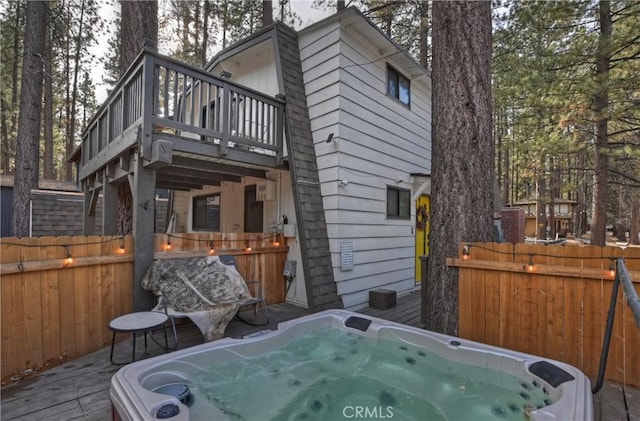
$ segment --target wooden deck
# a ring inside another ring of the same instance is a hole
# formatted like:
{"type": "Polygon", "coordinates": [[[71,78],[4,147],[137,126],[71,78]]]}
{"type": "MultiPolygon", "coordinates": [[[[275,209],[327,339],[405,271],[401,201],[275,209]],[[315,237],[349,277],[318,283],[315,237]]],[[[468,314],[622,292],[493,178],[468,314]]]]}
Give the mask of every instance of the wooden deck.
{"type": "MultiPolygon", "coordinates": [[[[38,375],[2,389],[0,417],[3,421],[72,420],[101,421],[111,420],[111,406],[108,395],[111,378],[120,367],[112,365],[109,361],[109,347],[42,373],[38,375]]],[[[595,421],[640,421],[640,390],[607,383],[599,394],[594,397],[595,421]]],[[[420,320],[420,295],[415,293],[399,297],[396,307],[387,310],[363,309],[361,313],[418,327],[422,327],[420,320]]],[[[305,315],[306,309],[288,304],[277,304],[269,307],[271,318],[270,326],[252,327],[234,320],[227,329],[225,336],[239,338],[251,333],[268,328],[273,329],[281,322],[305,315]]],[[[192,323],[185,323],[178,326],[179,348],[186,348],[203,342],[202,336],[192,323]]],[[[130,340],[126,340],[116,345],[115,359],[120,360],[129,358],[131,350],[130,340]]],[[[148,357],[161,354],[163,350],[150,340],[148,357]]],[[[143,341],[138,341],[141,347],[143,341]]],[[[142,355],[142,349],[137,355],[142,355]]]]}

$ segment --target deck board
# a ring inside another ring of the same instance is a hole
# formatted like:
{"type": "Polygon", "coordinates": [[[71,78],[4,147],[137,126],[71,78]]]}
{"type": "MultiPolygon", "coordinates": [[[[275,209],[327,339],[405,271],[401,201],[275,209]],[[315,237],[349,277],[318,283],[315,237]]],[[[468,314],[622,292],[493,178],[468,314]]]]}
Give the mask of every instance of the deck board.
{"type": "MultiPolygon", "coordinates": [[[[110,379],[121,366],[115,366],[109,363],[109,347],[34,376],[2,389],[0,413],[0,418],[5,421],[71,420],[76,421],[111,421],[111,404],[109,398],[110,379]]],[[[594,397],[595,421],[640,421],[640,390],[606,382],[601,392],[594,397]]],[[[368,308],[362,309],[360,313],[375,317],[407,324],[413,326],[422,327],[420,309],[420,296],[417,292],[398,297],[396,307],[385,310],[368,308]]],[[[306,309],[287,304],[269,305],[271,320],[270,325],[259,327],[250,326],[234,320],[229,324],[224,336],[239,338],[251,333],[266,329],[274,329],[278,323],[305,315],[306,309]]],[[[203,343],[202,333],[190,322],[186,320],[177,326],[180,349],[203,343]]],[[[153,341],[149,340],[149,354],[143,356],[143,340],[139,340],[136,355],[146,358],[165,352],[153,341]]],[[[131,342],[127,339],[117,345],[115,357],[121,359],[130,358],[131,342]]],[[[170,346],[174,343],[170,333],[170,346]]]]}

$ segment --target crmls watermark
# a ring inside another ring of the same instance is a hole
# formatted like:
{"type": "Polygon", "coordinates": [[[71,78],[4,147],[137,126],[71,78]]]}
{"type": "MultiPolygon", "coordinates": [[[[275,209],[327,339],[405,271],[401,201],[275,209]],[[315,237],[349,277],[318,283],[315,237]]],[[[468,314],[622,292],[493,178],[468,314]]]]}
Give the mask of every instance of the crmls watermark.
{"type": "Polygon", "coordinates": [[[376,406],[372,407],[366,406],[345,406],[342,411],[344,418],[349,419],[391,419],[394,415],[392,406],[376,406]]]}

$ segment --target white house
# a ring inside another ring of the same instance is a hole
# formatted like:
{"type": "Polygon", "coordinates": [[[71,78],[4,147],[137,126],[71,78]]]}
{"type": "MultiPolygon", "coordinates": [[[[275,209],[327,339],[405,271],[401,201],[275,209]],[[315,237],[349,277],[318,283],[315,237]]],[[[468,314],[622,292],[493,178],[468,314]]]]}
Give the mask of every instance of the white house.
{"type": "MultiPolygon", "coordinates": [[[[333,268],[339,294],[346,308],[359,308],[368,304],[368,290],[381,287],[402,293],[412,290],[416,284],[416,235],[415,212],[417,196],[428,193],[428,176],[431,166],[431,81],[427,71],[353,7],[298,31],[298,41],[308,108],[318,167],[333,268]]],[[[241,183],[227,182],[198,191],[177,192],[173,211],[178,215],[178,232],[193,231],[193,197],[220,193],[220,231],[230,232],[246,230],[245,214],[236,210],[257,205],[244,203],[252,197],[245,195],[247,186],[259,185],[275,193],[262,204],[262,223],[256,228],[265,231],[282,223],[285,214],[290,225],[296,225],[289,171],[276,169],[267,174],[268,184],[255,177],[244,177],[241,183]]],[[[273,96],[280,94],[273,43],[269,37],[259,40],[259,34],[220,53],[207,68],[216,75],[225,74],[233,81],[273,96]]],[[[290,289],[288,300],[300,304],[306,303],[304,274],[298,270],[295,284],[290,289]]],[[[301,262],[300,243],[293,237],[289,240],[291,260],[301,262]]]]}
{"type": "MultiPolygon", "coordinates": [[[[288,291],[287,300],[316,310],[342,306],[353,310],[368,305],[368,291],[379,288],[392,289],[401,294],[413,290],[419,277],[419,256],[427,253],[429,175],[431,166],[431,82],[428,72],[355,8],[349,8],[297,32],[280,23],[264,28],[219,53],[202,71],[144,50],[140,57],[139,78],[133,69],[98,115],[85,133],[79,179],[87,186],[102,189],[101,171],[126,174],[141,186],[173,189],[169,212],[174,215],[171,229],[177,232],[283,232],[288,239],[289,260],[296,262],[296,276],[288,291]],[[131,98],[127,86],[142,86],[138,113],[110,123],[120,129],[116,141],[103,139],[101,120],[114,119],[108,110],[119,109],[118,97],[131,98]],[[136,142],[142,146],[135,152],[127,152],[136,142]],[[156,170],[148,177],[143,168],[156,170]],[[109,170],[110,162],[122,163],[109,170]],[[142,122],[136,133],[135,122],[142,122]]],[[[141,250],[135,277],[140,277],[150,260],[141,250]]],[[[139,196],[146,188],[132,187],[139,196]]]]}

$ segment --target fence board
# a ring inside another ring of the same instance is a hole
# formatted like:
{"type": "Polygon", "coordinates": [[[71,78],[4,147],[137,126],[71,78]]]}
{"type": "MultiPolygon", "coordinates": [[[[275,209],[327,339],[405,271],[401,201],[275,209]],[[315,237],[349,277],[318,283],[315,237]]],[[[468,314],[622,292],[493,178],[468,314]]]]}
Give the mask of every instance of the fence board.
{"type": "MultiPolygon", "coordinates": [[[[40,272],[40,279],[42,284],[43,298],[42,306],[43,310],[43,322],[42,329],[43,343],[42,345],[44,366],[54,366],[59,359],[60,346],[61,346],[58,326],[60,326],[60,311],[59,288],[58,271],[54,270],[45,270],[40,272]]],[[[57,240],[53,237],[40,237],[41,251],[40,260],[44,260],[57,259],[57,247],[54,247],[57,240]]]]}
{"type": "Polygon", "coordinates": [[[530,279],[533,275],[527,272],[526,269],[530,259],[527,255],[526,251],[523,250],[524,244],[516,244],[514,249],[516,254],[513,261],[522,265],[523,271],[515,274],[514,293],[514,298],[517,304],[514,307],[515,314],[514,321],[515,325],[514,330],[515,335],[514,340],[514,349],[528,353],[531,348],[531,340],[533,335],[532,324],[531,291],[530,279]]]}
{"type": "MultiPolygon", "coordinates": [[[[563,361],[580,368],[588,377],[595,378],[597,374],[613,285],[613,279],[609,272],[610,258],[624,256],[626,265],[634,278],[640,274],[640,248],[598,247],[590,246],[515,244],[513,262],[494,244],[473,244],[470,259],[463,260],[461,243],[459,259],[448,259],[448,264],[459,267],[459,332],[462,337],[563,361]],[[533,255],[534,271],[528,271],[529,257],[533,255]]],[[[636,325],[620,289],[616,302],[617,309],[605,379],[640,387],[640,328],[636,325]]],[[[640,289],[640,281],[635,279],[636,289],[640,289]]]]}
{"type": "MultiPolygon", "coordinates": [[[[0,283],[1,288],[2,316],[1,320],[2,328],[1,332],[2,338],[2,361],[16,361],[20,355],[24,355],[24,339],[21,334],[22,330],[22,323],[24,319],[24,313],[23,304],[20,298],[20,285],[23,274],[15,274],[3,276],[0,283]]],[[[1,256],[3,260],[14,262],[20,261],[21,248],[12,246],[2,243],[0,246],[1,256]]],[[[2,368],[2,379],[7,378],[28,367],[12,365],[7,367],[3,363],[2,368]]]]}
{"type": "MultiPolygon", "coordinates": [[[[500,341],[500,331],[501,303],[500,297],[501,279],[501,272],[485,272],[485,279],[486,286],[485,297],[485,305],[488,311],[487,312],[485,323],[485,337],[488,343],[497,345],[500,341]]],[[[512,244],[508,243],[494,244],[491,246],[499,262],[509,262],[511,259],[512,244]]]]}
{"type": "MultiPolygon", "coordinates": [[[[90,328],[88,324],[89,312],[89,289],[87,286],[87,271],[86,267],[77,267],[70,265],[72,267],[71,271],[73,280],[74,299],[73,303],[74,309],[75,338],[74,339],[76,352],[80,355],[84,355],[88,353],[88,339],[90,328]]],[[[88,252],[85,244],[74,244],[72,248],[75,258],[86,257],[88,252]]],[[[78,237],[74,237],[71,242],[76,243],[78,237]]],[[[86,240],[91,242],[91,237],[87,237],[86,240]]]]}
{"type": "MultiPolygon", "coordinates": [[[[551,358],[561,360],[564,358],[565,335],[565,311],[564,292],[565,278],[556,276],[546,276],[546,299],[547,301],[545,317],[546,323],[543,339],[546,346],[544,352],[551,358]]],[[[553,255],[560,256],[553,263],[559,265],[564,264],[564,254],[565,248],[561,246],[549,246],[549,252],[553,255]]]]}
{"type": "MultiPolygon", "coordinates": [[[[624,295],[622,285],[620,285],[616,300],[616,314],[613,325],[611,346],[609,352],[607,368],[605,375],[608,378],[615,378],[624,379],[624,320],[623,316],[626,305],[624,301],[624,295]]],[[[603,327],[603,332],[605,331],[613,287],[613,281],[603,280],[603,301],[604,307],[602,323],[603,327]]],[[[623,253],[623,249],[616,247],[605,247],[603,250],[603,257],[621,257],[623,253]]],[[[606,280],[609,275],[613,279],[610,274],[610,270],[611,263],[615,268],[615,259],[608,262],[603,260],[603,271],[606,280]]],[[[600,355],[598,355],[598,364],[600,360],[600,355]]]]}
{"type": "MultiPolygon", "coordinates": [[[[40,275],[37,273],[25,273],[22,278],[21,289],[22,298],[20,298],[24,304],[24,317],[23,334],[25,338],[25,353],[23,356],[28,367],[37,367],[42,358],[42,292],[40,280],[40,275]]],[[[29,246],[24,248],[23,253],[25,261],[39,259],[40,255],[39,240],[38,238],[25,239],[25,244],[29,246]]]]}
{"type": "MultiPolygon", "coordinates": [[[[600,353],[604,336],[604,328],[607,315],[608,301],[604,295],[604,281],[602,278],[598,280],[590,279],[585,280],[585,291],[583,304],[584,308],[584,321],[583,325],[584,339],[584,351],[583,370],[588,373],[597,373],[600,359],[600,353]]],[[[602,248],[596,247],[585,247],[580,249],[583,257],[582,266],[586,268],[591,267],[604,271],[601,260],[592,258],[602,257],[602,248]]],[[[611,297],[609,292],[607,297],[611,297]]]]}
{"type": "MultiPolygon", "coordinates": [[[[68,268],[64,268],[57,271],[59,279],[59,301],[64,304],[60,306],[60,327],[59,327],[61,346],[61,359],[64,361],[76,355],[75,332],[75,313],[74,309],[75,295],[73,277],[73,270],[68,268]]],[[[71,237],[57,237],[57,244],[68,244],[71,237]]],[[[63,252],[60,258],[64,258],[64,252],[63,252]]]]}

